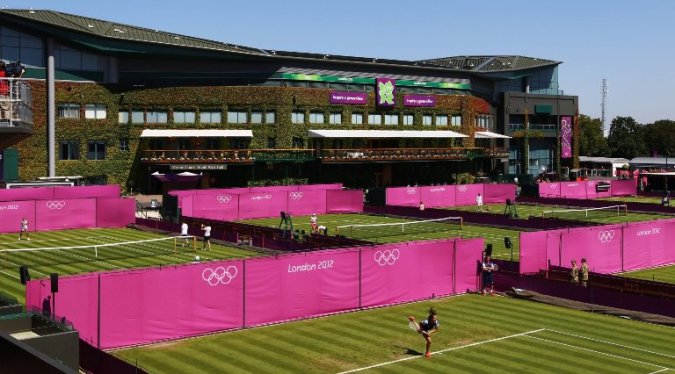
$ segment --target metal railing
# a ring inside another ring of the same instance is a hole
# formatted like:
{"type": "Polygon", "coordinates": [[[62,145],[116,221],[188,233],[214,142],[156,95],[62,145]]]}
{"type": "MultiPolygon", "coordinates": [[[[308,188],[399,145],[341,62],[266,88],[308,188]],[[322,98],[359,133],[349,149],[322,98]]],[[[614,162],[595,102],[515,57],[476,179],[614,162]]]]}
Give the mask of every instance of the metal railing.
{"type": "Polygon", "coordinates": [[[0,126],[5,127],[28,126],[32,127],[33,123],[33,100],[31,87],[21,79],[17,78],[0,78],[0,126]]]}
{"type": "Polygon", "coordinates": [[[388,148],[366,149],[324,149],[319,152],[319,158],[324,162],[343,162],[374,161],[427,161],[450,160],[458,160],[489,157],[508,157],[508,151],[500,148],[479,148],[459,147],[457,148],[388,148]]]}

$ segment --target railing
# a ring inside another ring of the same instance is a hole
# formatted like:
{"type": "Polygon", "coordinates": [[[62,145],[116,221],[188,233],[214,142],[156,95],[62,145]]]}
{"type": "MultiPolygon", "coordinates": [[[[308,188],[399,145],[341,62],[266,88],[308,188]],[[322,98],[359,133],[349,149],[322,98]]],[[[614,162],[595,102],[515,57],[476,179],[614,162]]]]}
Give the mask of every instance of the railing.
{"type": "Polygon", "coordinates": [[[220,150],[147,150],[141,151],[141,163],[152,163],[156,164],[169,163],[173,164],[180,163],[221,163],[244,164],[252,164],[255,159],[253,154],[253,150],[247,149],[224,149],[220,150]]]}
{"type": "Polygon", "coordinates": [[[323,162],[352,162],[375,161],[426,161],[449,160],[460,160],[487,157],[508,157],[508,151],[500,148],[379,148],[375,149],[324,149],[319,152],[319,156],[323,162]]]}
{"type": "Polygon", "coordinates": [[[20,79],[16,78],[0,78],[0,127],[32,126],[33,122],[32,91],[31,87],[20,79]]]}

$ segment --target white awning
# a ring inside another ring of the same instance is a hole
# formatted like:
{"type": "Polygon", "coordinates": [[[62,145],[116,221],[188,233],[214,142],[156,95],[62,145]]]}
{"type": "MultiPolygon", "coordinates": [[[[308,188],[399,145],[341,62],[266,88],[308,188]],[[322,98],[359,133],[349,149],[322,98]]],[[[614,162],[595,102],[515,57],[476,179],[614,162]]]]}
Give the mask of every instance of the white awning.
{"type": "Polygon", "coordinates": [[[155,137],[153,138],[162,137],[160,138],[169,137],[252,137],[253,135],[251,130],[227,130],[205,129],[188,129],[184,130],[162,129],[146,129],[142,131],[141,138],[155,137]]]}
{"type": "Polygon", "coordinates": [[[475,132],[475,138],[480,139],[484,138],[495,139],[510,139],[511,137],[501,134],[488,131],[479,131],[475,132]]]}
{"type": "Polygon", "coordinates": [[[402,131],[398,130],[308,130],[308,136],[311,138],[463,138],[469,136],[452,131],[416,131],[406,130],[402,131]]]}

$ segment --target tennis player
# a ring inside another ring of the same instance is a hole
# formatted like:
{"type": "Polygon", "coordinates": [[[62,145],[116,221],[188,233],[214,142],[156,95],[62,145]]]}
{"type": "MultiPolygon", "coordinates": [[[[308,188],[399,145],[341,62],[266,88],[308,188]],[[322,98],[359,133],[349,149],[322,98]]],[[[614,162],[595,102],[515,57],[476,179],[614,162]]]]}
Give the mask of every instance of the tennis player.
{"type": "Polygon", "coordinates": [[[311,217],[310,218],[311,229],[311,233],[318,233],[318,219],[316,213],[312,213],[311,217]]]}
{"type": "Polygon", "coordinates": [[[431,355],[430,351],[431,343],[431,334],[437,332],[440,325],[435,308],[429,308],[429,314],[426,320],[424,320],[417,324],[414,316],[409,316],[408,320],[416,324],[418,333],[423,336],[426,342],[426,348],[425,357],[429,358],[431,355]]]}
{"type": "Polygon", "coordinates": [[[205,225],[203,224],[202,223],[201,228],[204,232],[203,246],[202,250],[211,250],[211,232],[212,228],[209,224],[205,225]],[[208,249],[205,248],[209,247],[208,248],[208,249]]]}
{"type": "Polygon", "coordinates": [[[20,239],[21,241],[25,234],[25,236],[27,240],[31,240],[28,234],[28,230],[29,222],[27,218],[23,217],[20,222],[20,230],[19,241],[20,239]]]}
{"type": "Polygon", "coordinates": [[[420,201],[419,208],[420,211],[424,211],[425,210],[425,206],[423,202],[424,201],[420,201]]]}
{"type": "Polygon", "coordinates": [[[183,222],[181,226],[181,231],[180,236],[184,237],[183,238],[181,246],[186,247],[184,246],[189,246],[189,242],[187,237],[188,235],[188,224],[184,222],[183,222]]]}
{"type": "Polygon", "coordinates": [[[483,198],[481,194],[479,192],[476,197],[476,200],[478,211],[481,212],[483,211],[483,198]]]}

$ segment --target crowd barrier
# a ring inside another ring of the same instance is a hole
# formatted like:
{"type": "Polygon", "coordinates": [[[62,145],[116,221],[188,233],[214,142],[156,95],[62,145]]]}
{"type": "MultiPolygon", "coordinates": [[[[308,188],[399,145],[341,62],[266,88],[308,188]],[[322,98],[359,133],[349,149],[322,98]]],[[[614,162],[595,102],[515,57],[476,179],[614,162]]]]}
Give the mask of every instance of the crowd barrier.
{"type": "Polygon", "coordinates": [[[463,206],[476,204],[476,198],[478,194],[482,195],[484,203],[503,203],[508,199],[515,200],[515,192],[516,186],[513,184],[462,184],[458,185],[429,186],[409,187],[391,187],[386,189],[386,205],[391,206],[401,206],[418,207],[422,201],[426,208],[443,207],[463,206]]]}
{"type": "Polygon", "coordinates": [[[606,197],[635,195],[637,193],[635,180],[607,180],[603,181],[595,180],[584,181],[548,182],[538,184],[538,189],[539,197],[544,198],[557,198],[580,199],[593,199],[606,197]],[[609,182],[610,184],[608,191],[597,191],[596,187],[599,182],[609,182]]]}
{"type": "Polygon", "coordinates": [[[46,200],[65,199],[116,197],[120,197],[121,191],[118,185],[97,185],[93,186],[80,186],[66,187],[62,186],[54,187],[38,187],[28,188],[6,189],[0,189],[0,201],[46,200]]]}
{"type": "MultiPolygon", "coordinates": [[[[483,239],[444,239],[431,241],[403,243],[299,253],[263,258],[196,263],[157,268],[139,269],[60,277],[58,295],[55,299],[55,311],[71,320],[82,338],[98,348],[106,349],[198,335],[217,331],[241,328],[370,307],[399,303],[476,290],[478,278],[476,267],[484,247],[483,239]]],[[[26,289],[26,306],[40,307],[44,299],[51,294],[49,279],[28,281],[26,289]]]]}

